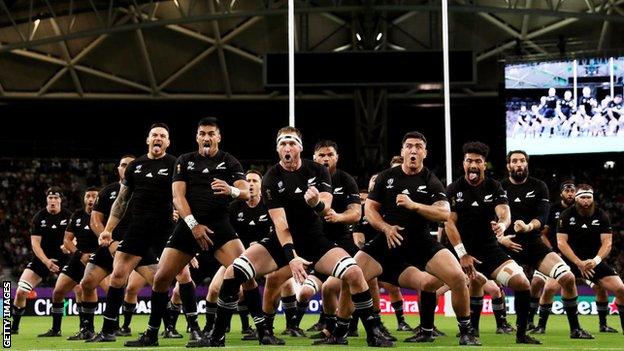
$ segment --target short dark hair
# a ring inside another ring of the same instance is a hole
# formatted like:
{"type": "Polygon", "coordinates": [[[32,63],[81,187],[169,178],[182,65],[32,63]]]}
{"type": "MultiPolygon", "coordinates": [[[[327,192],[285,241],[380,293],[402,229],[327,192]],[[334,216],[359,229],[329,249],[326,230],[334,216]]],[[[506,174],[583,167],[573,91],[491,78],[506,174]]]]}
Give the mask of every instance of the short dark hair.
{"type": "Polygon", "coordinates": [[[316,143],[314,148],[314,152],[318,151],[320,148],[327,147],[333,147],[337,154],[338,150],[338,146],[337,143],[331,140],[320,140],[320,141],[316,143]]]}
{"type": "Polygon", "coordinates": [[[621,94],[617,94],[613,97],[616,98],[622,98],[622,95],[621,94]]]}
{"type": "Polygon", "coordinates": [[[99,191],[99,189],[95,186],[89,186],[91,187],[87,187],[85,190],[85,192],[95,191],[99,191]]]}
{"type": "Polygon", "coordinates": [[[257,170],[253,169],[251,169],[249,170],[245,173],[245,176],[251,174],[255,174],[259,176],[262,181],[263,176],[261,172],[257,170]]]}
{"type": "Polygon", "coordinates": [[[203,117],[198,123],[198,128],[202,126],[213,126],[219,129],[218,119],[215,117],[203,117]]]}
{"type": "Polygon", "coordinates": [[[46,197],[51,194],[58,193],[60,197],[63,197],[62,190],[60,187],[56,186],[51,186],[46,190],[45,195],[46,193],[46,197]]]}
{"type": "Polygon", "coordinates": [[[518,153],[524,155],[528,163],[529,159],[529,155],[523,150],[511,150],[513,151],[509,151],[506,156],[506,161],[508,165],[511,161],[511,155],[518,153]]]}
{"type": "Polygon", "coordinates": [[[160,122],[156,122],[151,125],[150,130],[156,128],[161,128],[165,129],[169,134],[170,131],[168,125],[164,123],[160,122]]]}
{"type": "Polygon", "coordinates": [[[122,156],[121,159],[126,158],[131,158],[136,159],[136,156],[135,156],[131,154],[126,154],[122,156]]]}
{"type": "Polygon", "coordinates": [[[421,133],[417,131],[411,131],[409,132],[408,132],[404,135],[402,140],[401,145],[403,145],[407,139],[412,138],[418,139],[422,140],[425,144],[426,146],[427,142],[427,141],[424,135],[421,133]]]}
{"type": "Polygon", "coordinates": [[[302,135],[300,131],[295,127],[291,126],[287,126],[278,130],[277,135],[277,137],[284,133],[294,133],[301,139],[302,139],[302,135]]]}
{"type": "Polygon", "coordinates": [[[471,142],[466,142],[463,146],[462,148],[464,156],[468,153],[472,153],[480,155],[487,159],[487,158],[489,154],[489,147],[485,144],[481,142],[477,141],[473,141],[471,142]]]}
{"type": "Polygon", "coordinates": [[[560,185],[560,192],[567,188],[576,188],[576,186],[574,180],[570,179],[565,179],[567,180],[562,181],[560,185]]]}

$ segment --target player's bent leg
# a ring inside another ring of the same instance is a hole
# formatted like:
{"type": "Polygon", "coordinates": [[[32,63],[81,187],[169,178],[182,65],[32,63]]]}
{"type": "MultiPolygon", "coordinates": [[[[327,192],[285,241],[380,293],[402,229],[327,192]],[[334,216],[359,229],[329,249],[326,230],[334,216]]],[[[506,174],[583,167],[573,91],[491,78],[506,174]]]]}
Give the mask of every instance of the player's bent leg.
{"type": "Polygon", "coordinates": [[[612,292],[615,294],[615,303],[618,310],[619,315],[622,329],[624,330],[624,284],[619,276],[615,275],[612,275],[601,278],[599,282],[603,288],[612,292]]]}
{"type": "Polygon", "coordinates": [[[537,313],[539,305],[539,300],[548,277],[543,274],[537,270],[535,270],[530,282],[530,305],[528,319],[528,330],[535,329],[534,318],[537,313]]]}
{"type": "Polygon", "coordinates": [[[420,301],[419,305],[420,315],[420,326],[416,334],[406,339],[405,342],[432,342],[435,340],[433,336],[435,310],[437,299],[436,290],[444,284],[439,279],[428,273],[422,271],[415,267],[410,266],[401,273],[398,280],[401,287],[420,291],[420,301]]]}
{"type": "Polygon", "coordinates": [[[122,327],[115,331],[116,336],[131,336],[131,330],[130,326],[138,300],[138,293],[147,283],[144,277],[135,270],[133,270],[130,274],[124,297],[123,307],[122,308],[124,319],[122,327]]]}
{"type": "Polygon", "coordinates": [[[206,335],[212,330],[216,316],[217,310],[217,301],[225,273],[227,267],[221,266],[217,271],[210,282],[206,298],[206,322],[203,331],[204,335],[206,335]]]}
{"type": "MultiPolygon", "coordinates": [[[[284,282],[280,288],[281,301],[284,314],[286,321],[286,328],[282,334],[285,335],[289,335],[295,337],[306,337],[305,332],[299,327],[298,320],[297,298],[294,278],[290,278],[285,282],[284,282]]],[[[338,286],[338,291],[335,292],[336,300],[340,289],[338,286]]]]}
{"type": "Polygon", "coordinates": [[[32,270],[28,268],[26,268],[20,277],[18,283],[18,287],[15,294],[13,305],[13,312],[12,310],[13,320],[11,326],[11,330],[13,334],[18,334],[21,317],[24,313],[26,304],[27,297],[42,280],[40,276],[32,270]]]}
{"type": "Polygon", "coordinates": [[[40,337],[61,337],[61,329],[62,319],[64,312],[64,301],[65,297],[73,288],[77,283],[68,276],[62,272],[57,279],[53,292],[51,313],[52,317],[52,328],[46,332],[37,336],[40,337]]]}
{"type": "Polygon", "coordinates": [[[609,298],[608,291],[601,286],[601,284],[596,284],[589,282],[591,287],[595,294],[595,298],[599,320],[599,332],[604,333],[619,333],[616,329],[611,327],[607,325],[607,317],[609,313],[609,309],[608,305],[609,298]]]}
{"type": "Polygon", "coordinates": [[[179,313],[179,308],[181,302],[182,308],[187,322],[188,328],[191,334],[190,339],[200,339],[200,329],[197,320],[198,317],[197,306],[195,284],[192,279],[188,263],[182,269],[176,276],[177,281],[176,285],[178,293],[178,301],[173,301],[169,303],[172,307],[170,310],[172,315],[170,319],[170,326],[175,332],[175,322],[179,313]],[[173,306],[177,306],[177,308],[173,308],[173,306]]]}
{"type": "Polygon", "coordinates": [[[552,304],[554,300],[554,296],[559,292],[561,288],[559,284],[556,280],[546,276],[546,281],[539,303],[539,319],[537,327],[530,333],[539,334],[544,334],[546,330],[547,324],[552,308],[552,304]]]}

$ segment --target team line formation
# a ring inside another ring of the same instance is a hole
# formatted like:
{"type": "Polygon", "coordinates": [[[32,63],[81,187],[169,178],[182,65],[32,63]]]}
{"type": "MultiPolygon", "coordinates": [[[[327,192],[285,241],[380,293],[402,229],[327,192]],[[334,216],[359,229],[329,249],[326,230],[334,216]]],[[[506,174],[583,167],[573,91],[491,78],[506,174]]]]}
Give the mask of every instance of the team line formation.
{"type": "Polygon", "coordinates": [[[435,327],[434,318],[438,296],[450,290],[452,307],[457,319],[459,345],[479,346],[479,323],[484,293],[491,295],[497,334],[514,334],[517,344],[542,344],[534,335],[545,334],[554,295],[560,291],[572,339],[594,339],[593,335],[581,328],[577,314],[577,279],[587,282],[595,291],[601,332],[619,332],[607,325],[608,291],[613,293],[624,331],[624,284],[613,268],[605,262],[611,250],[612,234],[609,218],[595,203],[592,185],[564,181],[560,187],[560,200],[551,205],[546,183],[529,175],[529,156],[522,149],[507,153],[507,177],[499,181],[485,175],[489,146],[477,141],[463,144],[463,175],[445,188],[436,176],[422,164],[427,155],[427,137],[416,131],[406,133],[391,167],[371,177],[368,190],[360,192],[353,177],[337,168],[339,152],[336,142],[325,140],[315,144],[313,160],[303,159],[302,135],[295,127],[283,127],[276,134],[276,150],[280,160],[263,174],[254,170],[244,171],[237,158],[219,148],[222,136],[217,118],[201,118],[196,129],[197,150],[175,157],[166,152],[170,143],[168,126],[157,122],[150,127],[146,140],[147,154],[137,157],[125,155],[118,164],[119,181],[101,188],[86,188],[83,208],[72,213],[62,207],[62,188],[51,186],[46,192],[47,205],[32,219],[31,238],[33,257],[20,277],[13,304],[12,334],[18,334],[28,295],[48,274],[59,273],[53,292],[52,328],[39,337],[60,337],[65,295],[74,289],[79,310],[80,330],[68,339],[90,342],[115,342],[119,336],[131,336],[130,322],[136,303],[136,291],[146,283],[151,285],[151,312],[146,330],[135,340],[124,341],[127,347],[157,346],[159,338],[183,338],[175,326],[181,310],[186,315],[188,336],[186,347],[224,347],[232,316],[237,311],[242,321],[243,340],[256,340],[263,345],[282,345],[286,342],[274,334],[273,320],[281,299],[286,318],[285,335],[306,337],[299,324],[313,295],[323,294],[323,314],[311,329],[314,344],[348,345],[348,336],[357,336],[358,319],[364,325],[368,347],[393,347],[397,340],[380,321],[379,286],[386,288],[392,299],[399,330],[414,332],[405,342],[431,342],[444,333],[435,327]],[[419,292],[420,325],[413,329],[404,321],[399,287],[419,292]],[[205,327],[199,326],[195,288],[190,272],[211,280],[207,295],[205,327]],[[503,285],[513,291],[517,322],[515,327],[507,323],[503,285]],[[98,302],[97,287],[107,292],[101,331],[95,332],[94,315],[98,302]],[[438,226],[438,237],[430,234],[431,224],[438,226]],[[262,298],[257,280],[265,280],[262,298]],[[532,286],[544,294],[531,297],[532,286]],[[120,309],[125,317],[122,327],[119,323],[120,309]],[[539,305],[539,323],[533,323],[539,305]],[[256,329],[251,327],[247,316],[251,316],[256,329]]]}

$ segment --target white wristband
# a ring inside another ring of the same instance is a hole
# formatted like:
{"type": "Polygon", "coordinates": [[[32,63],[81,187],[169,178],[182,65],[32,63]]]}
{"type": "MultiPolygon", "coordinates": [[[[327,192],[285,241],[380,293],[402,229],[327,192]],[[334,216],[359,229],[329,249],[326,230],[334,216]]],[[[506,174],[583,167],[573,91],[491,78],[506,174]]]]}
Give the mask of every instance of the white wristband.
{"type": "Polygon", "coordinates": [[[189,216],[184,217],[184,220],[187,225],[191,230],[196,226],[198,225],[198,223],[192,214],[188,215],[189,216]]]}
{"type": "Polygon", "coordinates": [[[230,187],[231,193],[231,197],[235,199],[238,198],[241,192],[237,187],[231,186],[230,187]]]}
{"type": "Polygon", "coordinates": [[[597,255],[593,258],[593,262],[594,261],[596,265],[598,265],[602,262],[602,258],[598,255],[597,255]]]}
{"type": "Polygon", "coordinates": [[[528,231],[529,232],[530,232],[534,230],[534,227],[532,223],[531,222],[527,225],[528,231]]]}
{"type": "Polygon", "coordinates": [[[460,259],[467,254],[467,252],[462,242],[459,244],[454,246],[454,249],[460,259]]]}

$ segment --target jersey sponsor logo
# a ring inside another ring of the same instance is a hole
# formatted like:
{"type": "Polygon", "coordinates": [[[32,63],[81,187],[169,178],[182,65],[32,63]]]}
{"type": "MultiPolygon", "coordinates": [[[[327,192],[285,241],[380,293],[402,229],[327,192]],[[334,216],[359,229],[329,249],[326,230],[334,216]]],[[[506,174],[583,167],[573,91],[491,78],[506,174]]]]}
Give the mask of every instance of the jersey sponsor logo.
{"type": "Polygon", "coordinates": [[[282,193],[285,189],[283,186],[283,181],[280,181],[277,183],[278,187],[278,193],[282,193]]]}
{"type": "Polygon", "coordinates": [[[60,225],[67,225],[67,219],[64,219],[60,221],[60,225]]]}
{"type": "Polygon", "coordinates": [[[240,221],[244,221],[244,214],[243,212],[239,212],[237,216],[237,220],[240,221]]]}
{"type": "Polygon", "coordinates": [[[493,195],[491,194],[489,194],[484,197],[484,202],[491,202],[494,200],[492,199],[493,195]]]}
{"type": "Polygon", "coordinates": [[[393,188],[394,178],[389,178],[387,181],[387,183],[386,188],[389,189],[393,188]]]}
{"type": "Polygon", "coordinates": [[[81,218],[77,218],[79,219],[76,219],[76,225],[79,226],[81,225],[81,218]]]}
{"type": "Polygon", "coordinates": [[[591,225],[595,226],[599,226],[600,224],[599,220],[595,219],[597,220],[592,220],[591,225]]]}
{"type": "Polygon", "coordinates": [[[308,187],[309,186],[315,186],[316,184],[316,177],[313,177],[307,180],[308,187]]]}
{"type": "Polygon", "coordinates": [[[40,222],[40,226],[42,227],[46,227],[47,225],[45,220],[43,220],[40,222]]]}
{"type": "Polygon", "coordinates": [[[215,169],[220,170],[224,170],[226,169],[225,164],[225,162],[222,162],[218,164],[215,169]]]}
{"type": "Polygon", "coordinates": [[[142,169],[142,165],[137,165],[135,170],[134,173],[137,174],[141,173],[142,169]]]}
{"type": "Polygon", "coordinates": [[[205,173],[209,173],[209,172],[208,168],[204,168],[202,172],[202,173],[207,174],[205,173]]]}
{"type": "Polygon", "coordinates": [[[470,205],[474,207],[478,207],[479,205],[477,201],[475,201],[470,205]]]}
{"type": "Polygon", "coordinates": [[[343,187],[338,187],[334,189],[333,194],[335,194],[339,195],[344,194],[343,187]]]}
{"type": "Polygon", "coordinates": [[[113,200],[116,199],[117,195],[117,192],[116,191],[112,191],[110,194],[110,195],[109,199],[113,200]]]}
{"type": "Polygon", "coordinates": [[[569,224],[571,225],[575,225],[576,223],[575,217],[571,217],[569,220],[569,224]]]}
{"type": "Polygon", "coordinates": [[[166,168],[162,169],[159,169],[158,171],[158,175],[162,175],[166,176],[170,175],[168,173],[168,169],[166,168]]]}
{"type": "Polygon", "coordinates": [[[517,197],[514,201],[515,202],[521,202],[520,198],[517,197]]]}
{"type": "Polygon", "coordinates": [[[410,193],[408,189],[405,189],[400,193],[404,194],[409,195],[410,193]]]}
{"type": "Polygon", "coordinates": [[[300,193],[303,191],[298,187],[297,187],[294,192],[295,193],[300,193]]]}
{"type": "Polygon", "coordinates": [[[464,201],[463,196],[463,192],[460,192],[456,193],[456,199],[457,197],[456,201],[458,202],[462,202],[464,201]]]}
{"type": "Polygon", "coordinates": [[[260,216],[259,219],[260,222],[267,221],[268,219],[266,214],[264,214],[260,216]]]}
{"type": "Polygon", "coordinates": [[[254,221],[252,219],[249,223],[250,226],[255,226],[256,225],[254,221]]]}
{"type": "Polygon", "coordinates": [[[194,162],[190,161],[187,164],[187,170],[194,170],[194,162]]]}
{"type": "Polygon", "coordinates": [[[531,191],[526,194],[526,198],[531,198],[535,197],[534,191],[531,191]]]}
{"type": "Polygon", "coordinates": [[[153,176],[151,172],[145,175],[147,176],[145,177],[149,178],[153,178],[153,176]]]}
{"type": "Polygon", "coordinates": [[[425,185],[420,185],[422,186],[418,186],[417,191],[422,193],[426,193],[427,191],[426,192],[427,186],[425,185]]]}

